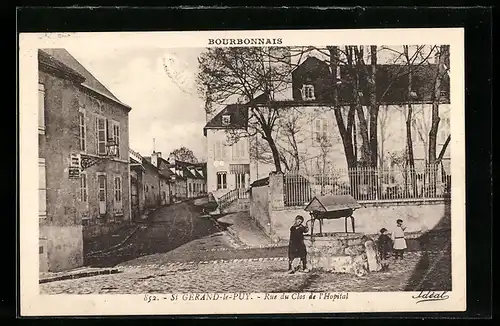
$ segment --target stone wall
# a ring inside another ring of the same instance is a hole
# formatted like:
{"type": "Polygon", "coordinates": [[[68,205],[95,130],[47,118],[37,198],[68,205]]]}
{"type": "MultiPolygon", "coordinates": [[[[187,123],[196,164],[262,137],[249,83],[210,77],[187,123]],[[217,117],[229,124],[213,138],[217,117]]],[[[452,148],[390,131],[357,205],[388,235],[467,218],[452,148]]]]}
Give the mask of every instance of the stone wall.
{"type": "Polygon", "coordinates": [[[269,235],[271,235],[271,227],[269,211],[269,187],[266,185],[259,187],[252,187],[250,195],[250,214],[254,220],[258,223],[259,227],[265,231],[269,235]]]}
{"type": "MultiPolygon", "coordinates": [[[[426,231],[434,228],[445,218],[449,218],[449,204],[442,200],[435,201],[391,202],[382,202],[366,204],[362,204],[362,208],[356,210],[353,215],[355,219],[355,231],[364,234],[376,234],[384,227],[390,231],[396,226],[396,219],[402,219],[407,227],[406,232],[426,231]]],[[[281,174],[271,174],[269,178],[269,185],[257,188],[252,188],[251,206],[250,213],[259,223],[269,223],[266,232],[276,241],[286,241],[289,237],[289,229],[297,215],[302,215],[307,222],[310,217],[303,207],[284,207],[282,200],[283,196],[282,185],[283,179],[281,174]],[[262,209],[266,207],[264,193],[267,191],[262,188],[267,188],[269,208],[266,212],[262,209]]],[[[333,220],[325,220],[323,224],[323,232],[345,232],[344,218],[333,220]]],[[[348,231],[352,233],[351,221],[348,219],[348,231]]],[[[320,230],[317,221],[315,227],[315,232],[320,230]]]]}
{"type": "Polygon", "coordinates": [[[373,246],[373,240],[359,233],[351,234],[339,233],[321,237],[314,237],[314,242],[309,238],[305,241],[307,248],[309,265],[311,269],[336,273],[345,273],[354,274],[361,276],[369,272],[375,272],[380,270],[381,266],[373,246]]]}
{"type": "Polygon", "coordinates": [[[82,226],[69,226],[45,225],[40,227],[40,234],[43,234],[43,244],[47,251],[46,261],[40,261],[40,269],[43,271],[57,272],[78,267],[83,265],[83,249],[82,226]]]}

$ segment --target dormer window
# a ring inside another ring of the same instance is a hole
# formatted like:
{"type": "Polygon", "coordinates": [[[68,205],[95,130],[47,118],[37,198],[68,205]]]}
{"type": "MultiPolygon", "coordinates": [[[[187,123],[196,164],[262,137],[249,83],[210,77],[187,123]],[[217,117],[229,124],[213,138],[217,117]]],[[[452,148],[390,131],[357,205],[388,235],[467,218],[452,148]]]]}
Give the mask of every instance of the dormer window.
{"type": "Polygon", "coordinates": [[[222,118],[222,125],[224,126],[228,126],[230,123],[230,115],[223,115],[222,118]]]}
{"type": "Polygon", "coordinates": [[[301,92],[302,92],[302,96],[303,100],[309,101],[315,99],[314,90],[314,86],[309,84],[307,85],[303,85],[301,92]]]}

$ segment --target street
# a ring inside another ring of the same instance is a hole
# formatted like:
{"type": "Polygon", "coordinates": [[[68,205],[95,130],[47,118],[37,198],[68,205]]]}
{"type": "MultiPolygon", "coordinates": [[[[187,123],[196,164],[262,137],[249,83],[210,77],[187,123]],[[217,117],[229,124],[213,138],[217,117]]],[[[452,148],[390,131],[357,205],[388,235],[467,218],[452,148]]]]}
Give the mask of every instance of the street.
{"type": "Polygon", "coordinates": [[[100,256],[89,259],[89,265],[95,267],[117,267],[121,273],[57,281],[40,284],[41,293],[53,294],[62,293],[84,294],[93,293],[118,293],[129,294],[133,293],[200,292],[287,292],[310,291],[398,291],[420,289],[449,288],[450,284],[442,281],[449,278],[449,267],[450,249],[443,246],[442,237],[436,237],[432,242],[428,253],[424,254],[417,250],[411,250],[406,255],[404,261],[392,261],[389,271],[375,273],[362,277],[340,274],[327,274],[319,272],[287,274],[287,247],[251,248],[243,247],[210,219],[202,217],[198,209],[190,201],[161,208],[151,214],[150,221],[137,231],[122,247],[100,256]]]}

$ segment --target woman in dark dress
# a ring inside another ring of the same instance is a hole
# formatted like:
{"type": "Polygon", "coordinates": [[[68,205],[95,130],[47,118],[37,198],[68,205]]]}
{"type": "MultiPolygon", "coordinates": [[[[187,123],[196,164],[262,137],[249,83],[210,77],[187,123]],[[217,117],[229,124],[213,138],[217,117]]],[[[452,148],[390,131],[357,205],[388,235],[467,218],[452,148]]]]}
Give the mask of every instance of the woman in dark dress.
{"type": "Polygon", "coordinates": [[[292,268],[292,263],[295,258],[300,258],[304,272],[308,272],[307,265],[307,253],[304,241],[304,233],[307,233],[309,230],[307,226],[303,224],[304,220],[303,216],[297,215],[294,223],[290,229],[290,236],[288,252],[289,260],[289,272],[292,273],[296,272],[292,268]]]}

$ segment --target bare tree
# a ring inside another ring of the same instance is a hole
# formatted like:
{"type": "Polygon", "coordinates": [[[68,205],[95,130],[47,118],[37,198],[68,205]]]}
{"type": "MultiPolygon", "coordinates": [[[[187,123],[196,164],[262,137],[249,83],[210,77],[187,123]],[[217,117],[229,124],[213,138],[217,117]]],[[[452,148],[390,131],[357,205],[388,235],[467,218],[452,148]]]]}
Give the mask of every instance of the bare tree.
{"type": "Polygon", "coordinates": [[[449,45],[441,45],[437,54],[437,60],[438,68],[436,72],[434,84],[434,90],[432,98],[432,114],[431,127],[429,131],[429,152],[429,164],[435,164],[437,160],[436,154],[437,140],[437,136],[439,125],[440,120],[439,113],[439,107],[441,100],[441,93],[442,89],[443,79],[448,72],[449,66],[449,45]]]}
{"type": "Polygon", "coordinates": [[[391,136],[391,128],[389,128],[390,116],[387,105],[386,105],[384,109],[380,110],[378,117],[379,131],[379,141],[378,146],[379,146],[378,150],[379,160],[382,168],[386,167],[385,160],[386,162],[385,151],[385,143],[387,139],[391,136]]]}
{"type": "Polygon", "coordinates": [[[205,109],[207,112],[213,109],[213,103],[224,105],[241,99],[248,108],[247,130],[235,129],[230,131],[230,138],[235,142],[242,137],[251,137],[257,134],[267,142],[272,153],[273,161],[277,173],[282,171],[280,154],[275,139],[275,126],[280,114],[279,107],[274,99],[274,95],[287,87],[290,70],[290,65],[282,64],[277,58],[285,62],[289,52],[287,48],[233,47],[235,48],[210,48],[199,56],[199,70],[197,81],[200,94],[205,97],[206,105],[205,109]],[[260,96],[260,102],[255,101],[260,96]]]}

